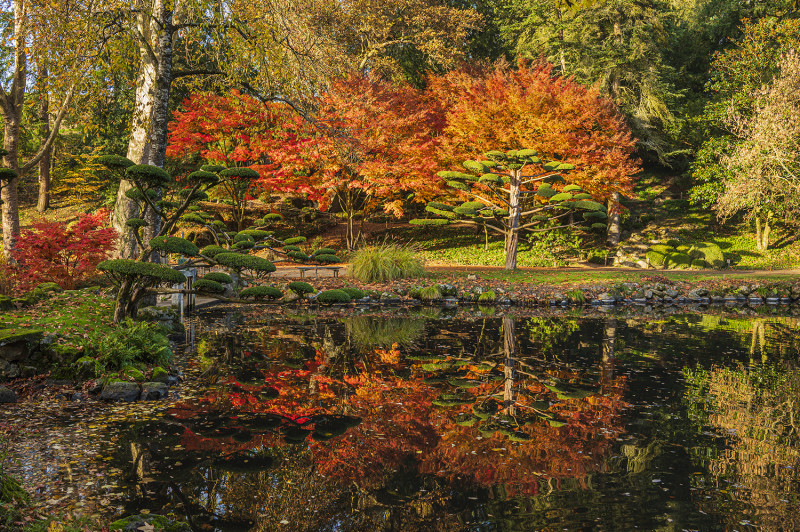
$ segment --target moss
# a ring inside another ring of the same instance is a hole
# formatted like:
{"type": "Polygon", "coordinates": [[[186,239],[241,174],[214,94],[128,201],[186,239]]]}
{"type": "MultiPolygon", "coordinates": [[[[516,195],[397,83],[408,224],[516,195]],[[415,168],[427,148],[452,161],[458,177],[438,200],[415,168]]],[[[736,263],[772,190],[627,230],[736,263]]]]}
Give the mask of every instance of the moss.
{"type": "Polygon", "coordinates": [[[250,298],[258,300],[263,299],[268,299],[273,300],[278,299],[283,296],[283,292],[275,287],[267,286],[256,286],[244,289],[239,292],[239,296],[243,299],[250,299],[250,298]]]}
{"type": "Polygon", "coordinates": [[[135,381],[140,383],[145,381],[145,377],[143,373],[137,368],[132,366],[128,366],[123,368],[120,373],[131,378],[135,381]]]}
{"type": "Polygon", "coordinates": [[[190,532],[191,528],[189,525],[183,522],[177,522],[166,517],[154,514],[141,514],[127,517],[113,522],[109,526],[109,531],[139,530],[143,530],[147,529],[162,532],[190,532]]]}
{"type": "Polygon", "coordinates": [[[150,247],[157,251],[168,253],[176,253],[190,256],[194,256],[198,254],[199,250],[197,246],[188,240],[179,237],[161,236],[150,239],[149,243],[150,247]]]}
{"type": "Polygon", "coordinates": [[[25,330],[9,329],[0,329],[0,346],[23,341],[27,342],[29,345],[37,343],[43,338],[44,333],[44,329],[29,329],[25,330]]]}
{"type": "Polygon", "coordinates": [[[212,272],[203,276],[202,280],[203,279],[216,282],[218,283],[229,284],[233,282],[233,280],[231,276],[225,273],[221,272],[212,272]]]}
{"type": "Polygon", "coordinates": [[[316,255],[312,258],[316,261],[322,263],[331,263],[329,264],[337,263],[341,263],[342,261],[338,256],[329,254],[322,254],[320,255],[316,255]]]}
{"type": "Polygon", "coordinates": [[[338,289],[334,289],[321,292],[317,298],[317,301],[324,304],[343,303],[348,303],[351,299],[349,295],[345,291],[338,289]]]}
{"type": "Polygon", "coordinates": [[[302,243],[306,242],[306,237],[300,236],[296,237],[292,237],[285,240],[284,243],[286,245],[290,245],[302,243]]]}
{"type": "Polygon", "coordinates": [[[192,289],[196,291],[220,294],[224,292],[225,288],[219,282],[205,278],[203,278],[196,281],[192,284],[192,289]]]}
{"type": "Polygon", "coordinates": [[[156,382],[165,382],[168,377],[168,373],[167,370],[160,366],[155,366],[152,371],[151,375],[150,380],[156,382]]]}
{"type": "Polygon", "coordinates": [[[275,271],[277,267],[270,261],[261,257],[229,252],[217,254],[214,258],[221,265],[236,269],[249,269],[257,272],[270,273],[275,271]]]}

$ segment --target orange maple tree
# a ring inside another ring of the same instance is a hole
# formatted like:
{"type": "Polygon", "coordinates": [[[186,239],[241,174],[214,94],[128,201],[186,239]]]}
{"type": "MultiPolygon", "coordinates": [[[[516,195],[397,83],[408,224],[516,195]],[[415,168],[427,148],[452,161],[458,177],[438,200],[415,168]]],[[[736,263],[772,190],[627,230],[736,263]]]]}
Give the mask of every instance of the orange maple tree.
{"type": "Polygon", "coordinates": [[[429,97],[439,105],[446,124],[443,130],[438,155],[445,166],[460,166],[461,161],[473,158],[487,151],[531,148],[537,150],[543,159],[556,160],[574,165],[576,169],[564,177],[602,201],[615,192],[625,193],[631,190],[639,165],[634,155],[635,142],[623,117],[610,99],[602,97],[596,89],[583,86],[571,79],[553,75],[553,65],[543,62],[528,64],[521,61],[515,69],[502,62],[488,68],[465,68],[429,78],[429,97]]]}

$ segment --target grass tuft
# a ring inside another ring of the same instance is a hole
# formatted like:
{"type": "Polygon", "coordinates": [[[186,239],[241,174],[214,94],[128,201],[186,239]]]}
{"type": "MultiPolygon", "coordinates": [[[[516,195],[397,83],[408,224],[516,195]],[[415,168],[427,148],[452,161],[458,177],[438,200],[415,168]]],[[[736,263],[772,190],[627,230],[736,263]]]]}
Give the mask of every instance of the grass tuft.
{"type": "Polygon", "coordinates": [[[424,272],[424,266],[421,257],[409,246],[385,243],[380,245],[363,248],[354,253],[350,263],[349,276],[363,282],[384,282],[404,278],[421,276],[424,272]]]}

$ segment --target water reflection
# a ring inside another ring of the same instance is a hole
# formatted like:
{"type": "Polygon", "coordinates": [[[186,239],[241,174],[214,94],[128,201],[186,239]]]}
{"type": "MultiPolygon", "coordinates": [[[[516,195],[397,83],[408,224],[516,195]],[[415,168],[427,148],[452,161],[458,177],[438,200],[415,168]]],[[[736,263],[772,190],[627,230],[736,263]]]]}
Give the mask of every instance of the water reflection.
{"type": "Polygon", "coordinates": [[[447,530],[620,529],[710,530],[755,527],[765,530],[798,529],[797,514],[800,372],[797,368],[797,324],[793,319],[679,315],[640,320],[622,316],[496,317],[439,320],[361,315],[348,318],[305,316],[290,319],[245,315],[196,322],[197,351],[193,358],[199,389],[196,395],[171,407],[163,419],[120,425],[114,464],[128,473],[127,510],[171,511],[186,516],[197,530],[447,530]]]}

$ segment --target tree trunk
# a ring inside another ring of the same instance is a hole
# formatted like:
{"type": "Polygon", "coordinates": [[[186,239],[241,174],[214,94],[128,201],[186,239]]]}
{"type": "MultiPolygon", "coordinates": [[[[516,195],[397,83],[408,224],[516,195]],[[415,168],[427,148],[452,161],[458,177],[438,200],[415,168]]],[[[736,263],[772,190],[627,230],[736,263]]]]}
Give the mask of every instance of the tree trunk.
{"type": "Polygon", "coordinates": [[[513,170],[510,172],[509,195],[509,217],[508,232],[505,245],[505,251],[506,255],[505,266],[505,270],[515,270],[517,266],[517,252],[519,236],[520,212],[521,170],[513,170]]]}
{"type": "Polygon", "coordinates": [[[514,318],[504,316],[503,321],[504,347],[504,353],[505,357],[504,362],[504,392],[503,396],[504,400],[503,408],[506,415],[514,415],[516,410],[516,401],[514,385],[516,380],[517,375],[515,361],[515,322],[514,318]]]}
{"type": "Polygon", "coordinates": [[[617,318],[610,317],[605,319],[604,336],[602,347],[601,376],[600,381],[602,386],[609,386],[613,383],[616,335],[617,327],[617,318]]]}
{"type": "Polygon", "coordinates": [[[762,243],[762,228],[760,219],[757,214],[755,218],[756,232],[756,246],[758,250],[763,250],[762,243]]]}
{"type": "MultiPolygon", "coordinates": [[[[37,207],[37,211],[41,213],[45,212],[49,208],[50,198],[50,179],[53,147],[49,146],[38,163],[39,169],[39,186],[37,207]]],[[[46,88],[46,83],[41,83],[40,104],[39,120],[40,120],[40,137],[44,143],[50,134],[49,107],[49,95],[46,88]]],[[[46,81],[48,74],[46,69],[42,69],[41,80],[46,81]]]]}
{"type": "MultiPolygon", "coordinates": [[[[153,0],[152,18],[144,13],[137,14],[136,22],[137,32],[140,36],[139,48],[140,64],[137,76],[136,97],[127,157],[137,164],[151,164],[163,168],[167,141],[168,106],[172,75],[173,38],[174,30],[172,23],[173,9],[163,0],[153,0]]],[[[125,224],[127,220],[138,215],[138,204],[124,194],[134,186],[130,181],[124,180],[120,183],[111,223],[119,234],[117,256],[121,258],[134,258],[137,254],[136,241],[132,231],[125,224]]],[[[148,221],[151,225],[145,229],[145,242],[160,231],[161,221],[157,214],[151,213],[148,221]]]]}
{"type": "MultiPolygon", "coordinates": [[[[4,140],[3,147],[6,153],[3,157],[3,165],[19,173],[19,153],[20,129],[24,99],[26,89],[27,67],[26,44],[25,40],[26,32],[25,24],[27,7],[25,0],[17,0],[13,3],[14,15],[14,67],[10,91],[3,94],[2,108],[4,123],[4,140]]],[[[19,230],[18,191],[19,175],[3,187],[0,196],[3,202],[2,209],[3,240],[4,252],[7,257],[14,247],[19,230]]]]}
{"type": "Polygon", "coordinates": [[[621,229],[619,208],[618,206],[621,198],[619,192],[613,192],[608,203],[608,214],[609,212],[607,235],[607,243],[612,246],[615,246],[619,244],[621,240],[621,229]]]}

